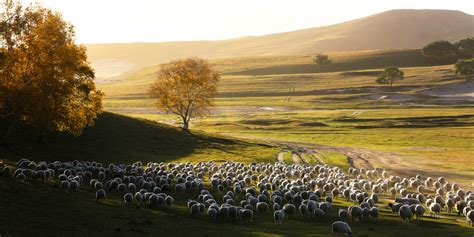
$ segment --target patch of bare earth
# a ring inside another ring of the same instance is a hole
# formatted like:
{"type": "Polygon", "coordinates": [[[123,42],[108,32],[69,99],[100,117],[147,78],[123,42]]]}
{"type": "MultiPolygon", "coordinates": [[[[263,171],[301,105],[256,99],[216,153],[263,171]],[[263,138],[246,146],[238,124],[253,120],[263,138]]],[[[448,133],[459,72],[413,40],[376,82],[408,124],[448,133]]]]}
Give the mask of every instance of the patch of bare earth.
{"type": "Polygon", "coordinates": [[[287,152],[285,151],[280,151],[277,156],[276,161],[280,163],[283,163],[284,162],[283,158],[285,153],[287,152]]]}

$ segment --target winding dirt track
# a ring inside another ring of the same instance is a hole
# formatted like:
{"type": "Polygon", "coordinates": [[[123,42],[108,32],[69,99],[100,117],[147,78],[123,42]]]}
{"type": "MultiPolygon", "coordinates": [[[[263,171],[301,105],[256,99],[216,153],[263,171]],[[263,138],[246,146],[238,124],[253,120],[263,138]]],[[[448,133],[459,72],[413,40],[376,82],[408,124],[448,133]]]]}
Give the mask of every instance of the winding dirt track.
{"type": "Polygon", "coordinates": [[[322,160],[318,157],[318,151],[333,151],[341,153],[348,157],[348,162],[352,167],[356,168],[379,169],[383,169],[394,175],[413,176],[420,174],[423,176],[432,176],[434,177],[443,176],[451,180],[453,179],[464,186],[471,186],[472,183],[457,175],[450,172],[446,172],[436,167],[431,167],[428,165],[422,167],[418,167],[410,162],[407,161],[411,160],[415,160],[418,158],[406,155],[382,151],[378,151],[362,148],[331,146],[302,143],[286,143],[276,142],[280,145],[286,147],[286,151],[293,151],[293,162],[308,164],[308,162],[304,159],[302,154],[308,154],[313,156],[318,160],[320,164],[324,164],[322,160]],[[296,162],[295,153],[300,159],[300,161],[296,162]]]}

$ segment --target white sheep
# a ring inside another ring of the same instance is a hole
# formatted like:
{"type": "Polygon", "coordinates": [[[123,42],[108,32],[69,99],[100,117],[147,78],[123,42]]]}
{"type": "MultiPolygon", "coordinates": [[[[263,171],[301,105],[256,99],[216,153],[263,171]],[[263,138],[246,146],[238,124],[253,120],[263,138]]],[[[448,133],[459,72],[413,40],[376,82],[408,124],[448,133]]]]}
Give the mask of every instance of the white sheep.
{"type": "Polygon", "coordinates": [[[133,201],[133,197],[132,193],[126,193],[124,196],[124,202],[126,206],[130,206],[131,205],[133,201]]]}
{"type": "Polygon", "coordinates": [[[105,198],[106,194],[104,189],[100,189],[96,191],[96,201],[99,202],[100,202],[105,198]]]}
{"type": "Polygon", "coordinates": [[[403,223],[406,221],[408,224],[411,220],[412,214],[412,212],[409,206],[408,205],[404,205],[400,207],[399,212],[399,216],[402,224],[403,223]]]}
{"type": "Polygon", "coordinates": [[[276,225],[281,224],[283,220],[284,218],[285,220],[286,214],[284,210],[276,210],[278,211],[274,211],[274,221],[276,225]]]}
{"type": "Polygon", "coordinates": [[[434,216],[435,218],[439,218],[439,214],[441,211],[441,205],[438,203],[431,203],[429,207],[431,214],[431,216],[434,216]]]}
{"type": "Polygon", "coordinates": [[[466,218],[467,222],[470,226],[473,226],[474,224],[474,210],[469,210],[471,211],[467,212],[466,218]]]}
{"type": "Polygon", "coordinates": [[[349,236],[350,237],[352,237],[352,231],[350,227],[346,222],[341,221],[337,221],[332,223],[332,227],[331,229],[333,234],[345,234],[349,236]]]}
{"type": "Polygon", "coordinates": [[[135,201],[137,206],[137,208],[139,208],[144,198],[143,194],[139,192],[136,192],[134,196],[135,201]]]}
{"type": "Polygon", "coordinates": [[[423,220],[423,217],[425,212],[425,208],[421,204],[417,204],[415,207],[415,213],[414,213],[416,216],[416,220],[423,220]]]}

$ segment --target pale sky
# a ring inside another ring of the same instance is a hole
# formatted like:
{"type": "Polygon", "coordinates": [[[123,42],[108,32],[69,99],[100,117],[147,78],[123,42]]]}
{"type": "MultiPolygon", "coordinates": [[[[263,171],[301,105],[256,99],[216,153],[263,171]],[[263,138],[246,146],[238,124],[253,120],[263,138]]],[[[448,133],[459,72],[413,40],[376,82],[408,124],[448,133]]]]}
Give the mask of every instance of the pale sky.
{"type": "Polygon", "coordinates": [[[45,6],[61,12],[66,20],[74,25],[76,29],[77,41],[81,43],[149,42],[177,41],[190,40],[215,40],[269,34],[327,25],[342,22],[393,9],[443,9],[460,10],[474,16],[474,0],[322,0],[175,0],[27,0],[20,0],[24,3],[38,2],[45,6]]]}

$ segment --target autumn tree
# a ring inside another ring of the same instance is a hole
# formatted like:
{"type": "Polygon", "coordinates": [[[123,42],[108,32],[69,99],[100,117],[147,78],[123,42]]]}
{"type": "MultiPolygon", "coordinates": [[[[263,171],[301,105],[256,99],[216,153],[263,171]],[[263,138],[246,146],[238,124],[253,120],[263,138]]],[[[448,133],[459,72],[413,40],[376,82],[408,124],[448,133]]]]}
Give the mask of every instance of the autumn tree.
{"type": "Polygon", "coordinates": [[[94,72],[88,63],[85,46],[75,45],[75,35],[73,26],[64,21],[59,13],[37,6],[30,6],[25,8],[13,1],[7,0],[3,5],[0,17],[0,32],[2,59],[0,63],[0,112],[3,118],[10,123],[3,137],[7,138],[16,124],[24,124],[34,128],[41,139],[45,133],[52,131],[68,132],[78,136],[86,126],[92,125],[95,118],[103,110],[101,101],[103,93],[95,88],[94,79],[94,72]]]}
{"type": "Polygon", "coordinates": [[[175,61],[160,66],[156,82],[150,87],[150,95],[157,99],[156,106],[160,109],[162,109],[169,113],[177,115],[182,119],[184,130],[188,130],[190,121],[193,117],[202,116],[208,113],[210,108],[213,104],[213,100],[217,93],[217,85],[220,78],[219,74],[211,68],[207,61],[199,58],[189,58],[175,61]]]}
{"type": "Polygon", "coordinates": [[[388,84],[391,88],[393,84],[397,81],[403,80],[404,78],[404,72],[400,70],[396,67],[388,67],[380,74],[378,76],[376,80],[376,83],[381,84],[388,84]]]}
{"type": "Polygon", "coordinates": [[[454,65],[455,73],[459,75],[465,76],[465,79],[468,80],[470,76],[474,75],[474,58],[470,59],[464,60],[460,60],[454,65]]]}

